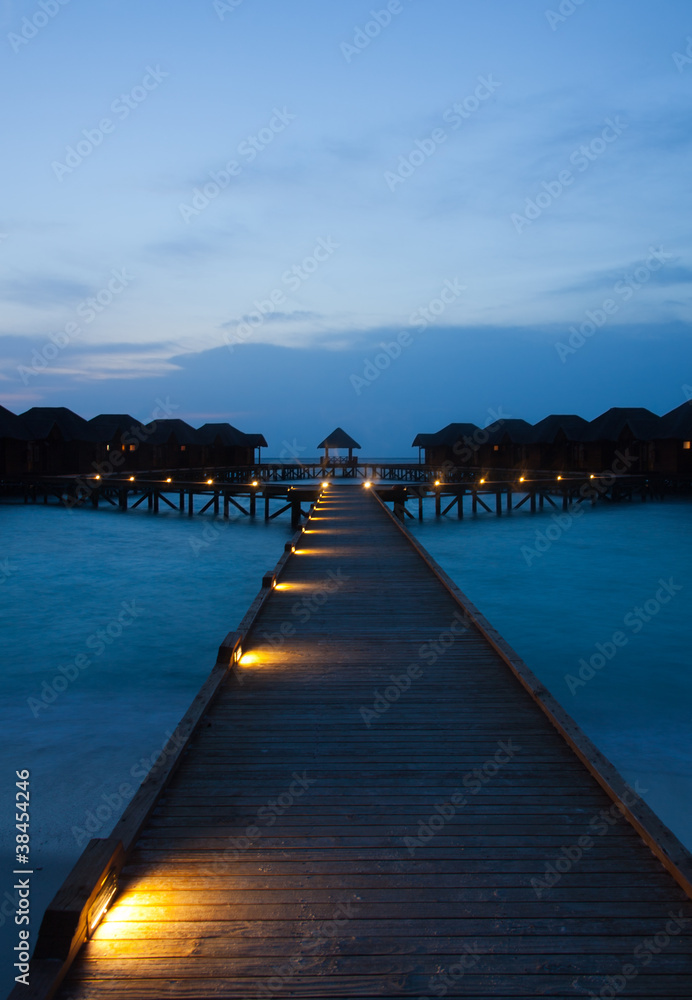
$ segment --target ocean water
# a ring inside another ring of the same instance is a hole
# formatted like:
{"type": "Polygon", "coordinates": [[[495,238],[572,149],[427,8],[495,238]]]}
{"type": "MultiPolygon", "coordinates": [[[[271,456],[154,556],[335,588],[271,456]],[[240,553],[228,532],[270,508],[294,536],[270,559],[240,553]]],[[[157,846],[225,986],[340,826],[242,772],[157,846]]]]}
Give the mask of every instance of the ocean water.
{"type": "MultiPolygon", "coordinates": [[[[56,507],[0,505],[0,619],[3,634],[0,721],[3,767],[0,776],[1,827],[4,847],[0,859],[0,947],[6,955],[16,931],[7,915],[11,898],[14,770],[29,768],[32,794],[33,929],[36,933],[43,911],[91,835],[105,837],[214,664],[219,643],[237,624],[292,533],[287,514],[273,520],[189,518],[170,512],[64,511],[56,507]]],[[[692,504],[671,500],[661,503],[589,507],[578,517],[556,520],[553,513],[434,519],[432,503],[425,501],[425,522],[407,521],[408,526],[632,784],[638,780],[648,802],[683,841],[692,849],[692,659],[689,640],[689,596],[692,592],[692,504]]]]}
{"type": "MultiPolygon", "coordinates": [[[[3,765],[0,774],[0,834],[0,953],[7,957],[16,941],[12,912],[15,770],[30,769],[31,787],[32,932],[37,933],[42,913],[91,836],[106,836],[215,664],[218,647],[228,631],[235,628],[260,588],[262,575],[274,566],[292,532],[288,513],[265,524],[263,518],[188,518],[171,511],[152,516],[143,510],[125,514],[110,509],[67,511],[57,507],[4,505],[0,505],[0,628],[3,639],[0,678],[0,735],[3,765]]],[[[3,961],[0,996],[10,989],[9,962],[3,961]]]]}

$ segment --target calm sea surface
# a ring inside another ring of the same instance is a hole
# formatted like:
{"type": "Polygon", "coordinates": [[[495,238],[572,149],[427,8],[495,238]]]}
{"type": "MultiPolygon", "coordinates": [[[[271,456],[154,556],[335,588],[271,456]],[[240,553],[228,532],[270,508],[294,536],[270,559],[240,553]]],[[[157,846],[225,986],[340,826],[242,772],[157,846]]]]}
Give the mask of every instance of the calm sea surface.
{"type": "MultiPolygon", "coordinates": [[[[137,786],[151,760],[167,739],[212,667],[220,640],[236,625],[259,588],[262,574],[275,563],[292,531],[286,514],[273,521],[188,519],[171,512],[158,515],[0,505],[0,618],[3,634],[0,720],[4,751],[0,787],[2,843],[9,846],[12,833],[10,806],[15,769],[31,769],[33,864],[41,870],[34,879],[34,932],[44,908],[90,836],[106,836],[120,811],[121,786],[137,786]]],[[[671,502],[599,507],[560,524],[548,514],[435,520],[426,501],[425,522],[407,521],[417,537],[627,777],[647,790],[645,798],[688,846],[692,847],[692,665],[689,635],[689,609],[692,590],[692,504],[671,502]]],[[[1,854],[0,897],[12,887],[10,854],[1,854]]],[[[2,915],[0,931],[3,955],[11,923],[2,915]]]]}

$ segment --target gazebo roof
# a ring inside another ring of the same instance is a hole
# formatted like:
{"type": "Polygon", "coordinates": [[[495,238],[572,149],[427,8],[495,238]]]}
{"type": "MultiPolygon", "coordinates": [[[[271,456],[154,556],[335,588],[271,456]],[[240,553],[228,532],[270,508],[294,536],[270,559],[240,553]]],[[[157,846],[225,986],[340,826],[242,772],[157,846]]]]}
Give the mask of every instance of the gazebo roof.
{"type": "Polygon", "coordinates": [[[361,447],[354,439],[339,427],[338,427],[317,446],[320,449],[324,448],[345,449],[360,449],[361,447]]]}

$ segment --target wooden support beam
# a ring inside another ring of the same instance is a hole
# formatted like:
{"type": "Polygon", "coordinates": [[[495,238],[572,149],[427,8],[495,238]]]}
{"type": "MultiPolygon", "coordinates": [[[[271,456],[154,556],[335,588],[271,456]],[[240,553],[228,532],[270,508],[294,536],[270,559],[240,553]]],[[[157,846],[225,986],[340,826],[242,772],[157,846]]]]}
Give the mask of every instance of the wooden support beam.
{"type": "Polygon", "coordinates": [[[191,488],[188,492],[188,516],[192,517],[194,513],[194,492],[191,488]]]}

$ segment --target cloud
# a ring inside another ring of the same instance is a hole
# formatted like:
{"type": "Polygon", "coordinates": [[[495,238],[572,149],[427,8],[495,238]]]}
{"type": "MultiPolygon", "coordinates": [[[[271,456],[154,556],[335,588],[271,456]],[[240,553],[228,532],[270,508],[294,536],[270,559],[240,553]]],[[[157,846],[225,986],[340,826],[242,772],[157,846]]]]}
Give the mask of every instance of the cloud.
{"type": "Polygon", "coordinates": [[[89,296],[94,291],[89,285],[71,280],[40,275],[36,275],[29,277],[0,280],[0,299],[11,302],[31,307],[46,308],[56,306],[70,305],[89,296]]]}

